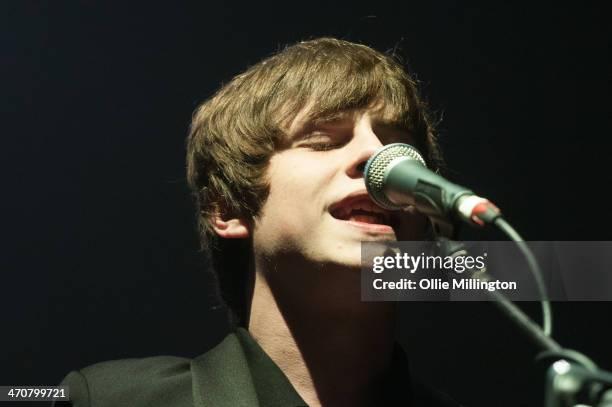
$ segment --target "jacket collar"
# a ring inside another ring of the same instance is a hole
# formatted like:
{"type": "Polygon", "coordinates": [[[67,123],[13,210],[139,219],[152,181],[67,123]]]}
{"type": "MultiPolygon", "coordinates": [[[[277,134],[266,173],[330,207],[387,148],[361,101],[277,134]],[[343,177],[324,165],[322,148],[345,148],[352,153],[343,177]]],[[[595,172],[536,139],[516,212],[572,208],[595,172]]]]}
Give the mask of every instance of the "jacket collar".
{"type": "Polygon", "coordinates": [[[239,327],[234,333],[230,333],[224,340],[211,350],[193,360],[191,366],[193,377],[194,404],[198,407],[219,407],[258,406],[273,407],[306,406],[285,375],[253,339],[247,331],[239,327]]]}

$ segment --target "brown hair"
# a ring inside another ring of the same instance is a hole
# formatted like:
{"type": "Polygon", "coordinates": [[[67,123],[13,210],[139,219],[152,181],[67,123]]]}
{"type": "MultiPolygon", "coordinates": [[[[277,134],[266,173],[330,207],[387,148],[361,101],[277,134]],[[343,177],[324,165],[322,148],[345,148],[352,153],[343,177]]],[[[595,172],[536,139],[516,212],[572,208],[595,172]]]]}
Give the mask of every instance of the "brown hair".
{"type": "Polygon", "coordinates": [[[415,139],[417,145],[432,167],[437,168],[442,162],[434,131],[426,106],[418,94],[416,82],[392,56],[385,55],[366,46],[332,38],[321,38],[292,45],[253,66],[233,79],[196,110],[187,141],[187,180],[196,200],[198,226],[203,250],[218,248],[211,222],[212,216],[218,209],[229,215],[251,219],[257,215],[268,193],[264,175],[270,157],[281,144],[287,127],[299,112],[308,105],[308,118],[314,118],[347,110],[364,108],[383,103],[386,114],[391,114],[415,139]]]}

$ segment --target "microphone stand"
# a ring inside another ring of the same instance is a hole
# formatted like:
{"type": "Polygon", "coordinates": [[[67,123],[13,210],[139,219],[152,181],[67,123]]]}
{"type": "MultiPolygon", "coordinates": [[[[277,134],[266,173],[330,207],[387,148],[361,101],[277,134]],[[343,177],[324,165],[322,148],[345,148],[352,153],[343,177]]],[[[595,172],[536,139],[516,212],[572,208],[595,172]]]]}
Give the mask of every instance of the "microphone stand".
{"type": "MultiPolygon", "coordinates": [[[[576,351],[564,348],[552,338],[544,333],[540,326],[536,323],[503,294],[496,291],[486,291],[493,300],[498,309],[518,327],[521,332],[529,337],[542,351],[536,356],[536,361],[544,361],[551,364],[547,370],[547,377],[545,391],[545,407],[568,407],[583,406],[612,407],[612,373],[601,370],[586,356],[576,351]]],[[[458,257],[468,255],[468,250],[464,243],[439,236],[436,239],[438,250],[442,256],[458,257]]],[[[471,273],[470,278],[485,281],[490,281],[485,268],[471,273]]]]}

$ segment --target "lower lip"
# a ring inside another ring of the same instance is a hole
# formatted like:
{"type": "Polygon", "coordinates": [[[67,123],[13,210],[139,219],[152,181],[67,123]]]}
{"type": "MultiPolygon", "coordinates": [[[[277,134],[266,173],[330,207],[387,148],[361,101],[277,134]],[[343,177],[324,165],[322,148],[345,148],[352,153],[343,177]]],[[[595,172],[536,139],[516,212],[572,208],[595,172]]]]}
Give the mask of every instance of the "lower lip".
{"type": "Polygon", "coordinates": [[[352,226],[360,229],[365,231],[384,234],[391,234],[395,232],[392,227],[387,225],[379,224],[374,224],[363,222],[349,220],[345,222],[352,226]]]}

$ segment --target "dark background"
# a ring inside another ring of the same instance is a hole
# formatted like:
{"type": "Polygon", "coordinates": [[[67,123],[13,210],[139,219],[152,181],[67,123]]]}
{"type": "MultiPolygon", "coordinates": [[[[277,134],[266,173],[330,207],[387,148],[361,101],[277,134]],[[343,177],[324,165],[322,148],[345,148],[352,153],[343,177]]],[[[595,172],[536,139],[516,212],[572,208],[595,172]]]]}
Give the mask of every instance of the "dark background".
{"type": "MultiPolygon", "coordinates": [[[[2,2],[0,11],[2,143],[3,185],[2,204],[1,308],[2,312],[0,384],[56,385],[69,370],[108,359],[166,354],[196,356],[221,339],[226,329],[222,313],[208,311],[210,282],[198,252],[192,207],[184,177],[184,140],[192,111],[223,82],[289,42],[327,35],[363,42],[382,50],[397,48],[422,83],[423,93],[442,118],[441,139],[453,179],[492,199],[503,209],[508,219],[528,240],[609,240],[610,215],[605,194],[609,187],[609,27],[605,10],[590,6],[553,2],[468,6],[455,1],[375,3],[368,6],[310,2],[277,5],[193,2],[174,4],[103,2],[2,2]]],[[[399,330],[418,375],[470,406],[541,405],[543,370],[532,362],[537,350],[488,304],[449,303],[445,304],[403,304],[399,330]]],[[[555,337],[565,346],[581,350],[605,368],[612,369],[611,303],[567,303],[554,305],[555,337]]],[[[539,320],[538,304],[523,304],[533,317],[539,320]]],[[[470,231],[468,237],[500,236],[470,231]]]]}

